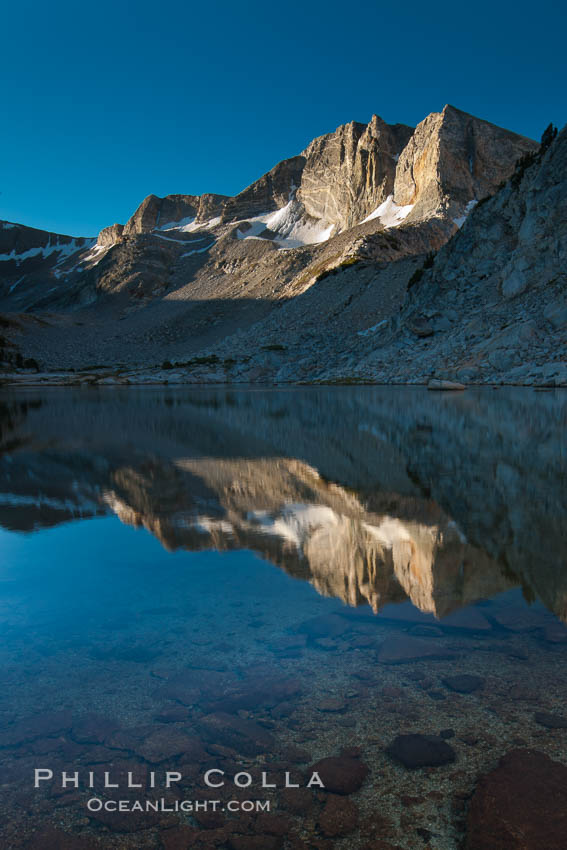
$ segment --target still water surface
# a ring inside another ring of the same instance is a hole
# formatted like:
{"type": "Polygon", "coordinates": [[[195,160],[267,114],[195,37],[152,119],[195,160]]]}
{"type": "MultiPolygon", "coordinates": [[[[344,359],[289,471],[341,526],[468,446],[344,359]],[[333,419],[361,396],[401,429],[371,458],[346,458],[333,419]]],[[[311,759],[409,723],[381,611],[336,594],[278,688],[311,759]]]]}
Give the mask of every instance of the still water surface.
{"type": "MultiPolygon", "coordinates": [[[[527,749],[567,766],[567,684],[566,451],[567,395],[561,391],[471,390],[454,396],[398,387],[263,391],[213,389],[4,392],[0,397],[0,731],[2,848],[89,850],[93,848],[231,848],[237,850],[284,848],[436,848],[489,848],[493,814],[479,790],[487,780],[500,789],[537,769],[537,785],[557,784],[558,768],[534,762],[527,749]],[[120,813],[104,806],[122,798],[145,809],[120,813]],[[512,767],[494,774],[501,758],[512,753],[512,767]],[[166,770],[183,777],[165,789],[166,770]],[[33,788],[36,769],[46,779],[33,788]],[[74,777],[63,788],[62,771],[74,777]],[[174,811],[185,800],[193,810],[174,811]]],[[[558,847],[534,814],[512,805],[507,817],[537,842],[520,847],[558,847]]]]}

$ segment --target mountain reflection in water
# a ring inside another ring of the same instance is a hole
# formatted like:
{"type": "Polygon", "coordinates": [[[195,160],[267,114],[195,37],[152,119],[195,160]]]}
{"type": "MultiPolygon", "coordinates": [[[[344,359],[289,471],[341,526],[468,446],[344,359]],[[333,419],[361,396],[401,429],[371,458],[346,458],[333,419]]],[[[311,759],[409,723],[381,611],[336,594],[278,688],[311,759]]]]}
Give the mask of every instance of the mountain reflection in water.
{"type": "Polygon", "coordinates": [[[421,388],[354,388],[272,390],[83,388],[0,394],[0,772],[2,779],[1,850],[357,850],[476,849],[515,846],[516,836],[529,836],[525,850],[563,850],[567,807],[567,666],[567,613],[565,445],[567,394],[557,391],[469,389],[458,395],[429,393],[421,388]],[[167,802],[221,800],[221,811],[159,812],[143,807],[164,796],[167,802]],[[93,793],[102,805],[134,796],[143,808],[139,813],[88,809],[93,793]],[[95,777],[93,786],[61,788],[61,772],[95,777]],[[232,811],[230,801],[269,802],[271,810],[232,811]],[[204,781],[208,770],[221,771],[227,785],[212,789],[204,781]],[[33,788],[34,769],[52,769],[55,779],[33,788]],[[161,788],[164,770],[183,776],[173,789],[161,788]],[[326,789],[305,787],[309,776],[320,769],[326,789]],[[252,787],[237,788],[232,778],[243,772],[253,776],[252,787]],[[140,787],[132,793],[125,783],[129,773],[140,787]],[[119,790],[102,786],[106,771],[119,790]],[[261,787],[263,771],[274,786],[261,787]]]}
{"type": "Polygon", "coordinates": [[[560,391],[541,393],[521,389],[469,390],[463,394],[433,394],[417,388],[325,388],[300,390],[146,389],[4,393],[0,402],[0,527],[25,533],[85,517],[116,515],[124,523],[149,530],[168,550],[254,550],[295,577],[309,581],[320,594],[339,598],[351,606],[368,603],[376,613],[387,604],[409,600],[422,611],[441,619],[462,607],[520,585],[528,602],[537,599],[563,620],[567,619],[566,521],[567,511],[565,428],[567,421],[567,396],[560,391]]]}

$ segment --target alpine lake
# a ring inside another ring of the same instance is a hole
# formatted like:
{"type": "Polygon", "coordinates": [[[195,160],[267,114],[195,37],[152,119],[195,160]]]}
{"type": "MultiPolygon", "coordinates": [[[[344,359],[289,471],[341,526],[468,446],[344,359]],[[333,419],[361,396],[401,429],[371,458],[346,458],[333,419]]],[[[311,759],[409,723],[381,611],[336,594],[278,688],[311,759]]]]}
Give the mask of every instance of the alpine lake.
{"type": "Polygon", "coordinates": [[[364,387],[279,388],[188,387],[1,390],[0,399],[0,847],[42,850],[185,850],[189,847],[227,850],[496,850],[557,850],[567,842],[567,390],[469,388],[461,393],[428,392],[424,387],[364,387]]]}

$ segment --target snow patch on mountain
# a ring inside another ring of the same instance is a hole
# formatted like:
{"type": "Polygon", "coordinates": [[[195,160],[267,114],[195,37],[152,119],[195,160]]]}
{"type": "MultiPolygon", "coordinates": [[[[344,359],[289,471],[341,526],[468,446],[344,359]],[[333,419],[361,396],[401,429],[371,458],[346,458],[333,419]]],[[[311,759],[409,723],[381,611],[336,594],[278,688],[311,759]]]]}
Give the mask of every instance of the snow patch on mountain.
{"type": "Polygon", "coordinates": [[[478,202],[475,198],[474,200],[469,201],[466,206],[464,210],[464,214],[460,217],[452,219],[459,229],[462,227],[467,217],[474,207],[478,202]]]}
{"type": "Polygon", "coordinates": [[[73,239],[68,243],[49,243],[48,245],[31,248],[26,251],[19,253],[14,249],[8,254],[0,254],[0,262],[16,261],[19,264],[30,258],[41,257],[45,259],[55,253],[60,253],[58,263],[60,263],[66,258],[76,252],[86,247],[90,247],[96,240],[85,241],[81,240],[83,244],[77,245],[78,240],[73,239]]]}
{"type": "Polygon", "coordinates": [[[388,324],[388,319],[384,319],[372,326],[364,330],[357,332],[358,336],[364,337],[374,333],[379,329],[384,326],[388,324]]]}
{"type": "Polygon", "coordinates": [[[335,226],[325,221],[312,218],[307,215],[302,204],[292,198],[285,206],[274,212],[264,213],[247,220],[248,228],[239,227],[237,231],[237,237],[243,239],[256,238],[262,238],[273,242],[283,249],[289,249],[311,244],[317,244],[328,240],[332,234],[335,226]],[[268,235],[261,235],[268,231],[268,235]]]}
{"type": "Polygon", "coordinates": [[[375,219],[379,219],[380,223],[387,228],[396,227],[400,225],[409,214],[413,208],[413,204],[402,206],[397,205],[393,199],[393,195],[389,195],[385,201],[381,204],[368,216],[361,222],[363,224],[375,219]]]}
{"type": "MultiPolygon", "coordinates": [[[[98,263],[107,253],[111,246],[100,246],[95,242],[81,259],[81,265],[90,268],[98,263]]],[[[84,270],[82,267],[80,270],[84,270]]]]}
{"type": "MultiPolygon", "coordinates": [[[[216,242],[215,238],[213,240],[206,245],[206,246],[191,250],[182,254],[181,259],[197,254],[206,253],[216,242]]],[[[200,239],[194,241],[198,242],[204,241],[200,239]]]]}
{"type": "Polygon", "coordinates": [[[155,232],[159,231],[164,232],[174,231],[184,233],[191,233],[199,230],[214,227],[221,223],[221,217],[219,216],[208,220],[207,221],[197,222],[195,217],[188,217],[176,222],[177,221],[170,221],[154,229],[155,232]]]}
{"type": "Polygon", "coordinates": [[[195,216],[191,217],[187,217],[178,221],[171,221],[159,226],[154,228],[154,231],[184,230],[187,227],[191,225],[195,222],[195,216]]]}

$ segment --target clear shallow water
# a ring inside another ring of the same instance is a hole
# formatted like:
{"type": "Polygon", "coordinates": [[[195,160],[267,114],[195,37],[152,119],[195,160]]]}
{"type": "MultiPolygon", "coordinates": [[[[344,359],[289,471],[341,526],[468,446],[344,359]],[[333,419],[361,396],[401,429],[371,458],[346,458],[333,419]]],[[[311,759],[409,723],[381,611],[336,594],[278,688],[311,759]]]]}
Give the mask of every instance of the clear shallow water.
{"type": "Polygon", "coordinates": [[[528,746],[567,766],[566,694],[567,631],[565,394],[518,390],[472,391],[454,396],[402,389],[335,389],[279,391],[174,390],[51,391],[0,396],[0,631],[2,802],[2,846],[47,848],[308,847],[456,848],[475,828],[473,801],[480,777],[493,771],[504,754],[528,746]],[[200,811],[96,812],[86,805],[94,799],[207,803],[200,811]],[[270,801],[271,812],[227,812],[230,803],[270,801]],[[227,785],[212,789],[203,781],[207,770],[223,770],[227,785]],[[79,787],[61,788],[61,772],[79,772],[79,787]],[[34,770],[51,770],[55,776],[34,789],[34,770]],[[239,772],[252,776],[250,788],[236,788],[231,778],[239,772]],[[316,767],[327,788],[305,788],[316,767]],[[169,790],[163,788],[166,769],[183,775],[169,790]],[[434,736],[429,742],[398,737],[410,734],[434,736]],[[103,788],[105,770],[119,789],[103,788]],[[128,772],[144,788],[128,790],[128,772]],[[262,788],[262,771],[276,787],[262,788]]]}

